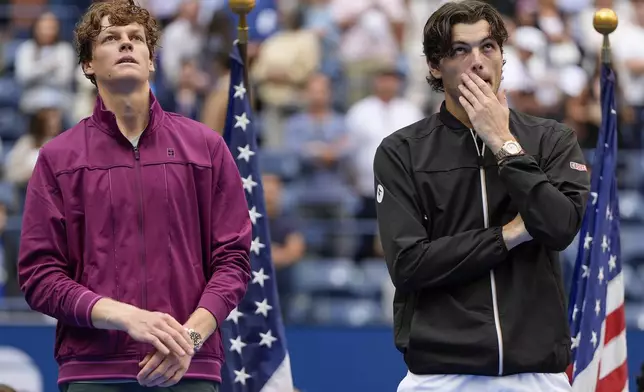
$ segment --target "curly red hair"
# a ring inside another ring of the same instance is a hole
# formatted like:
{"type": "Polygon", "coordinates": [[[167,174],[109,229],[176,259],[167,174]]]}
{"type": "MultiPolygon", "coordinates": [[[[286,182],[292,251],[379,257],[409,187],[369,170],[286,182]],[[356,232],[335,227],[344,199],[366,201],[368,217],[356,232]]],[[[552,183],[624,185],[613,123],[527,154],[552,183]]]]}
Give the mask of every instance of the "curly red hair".
{"type": "MultiPolygon", "coordinates": [[[[133,23],[137,23],[144,27],[146,41],[150,54],[151,59],[154,59],[155,52],[160,36],[160,29],[158,24],[154,17],[144,8],[139,6],[132,0],[111,0],[93,3],[86,12],[76,26],[74,32],[74,39],[78,57],[79,64],[83,64],[92,60],[92,52],[94,43],[102,28],[101,20],[106,16],[109,16],[109,20],[112,25],[119,26],[125,26],[133,23]]],[[[84,75],[95,85],[97,84],[93,75],[84,75]]]]}

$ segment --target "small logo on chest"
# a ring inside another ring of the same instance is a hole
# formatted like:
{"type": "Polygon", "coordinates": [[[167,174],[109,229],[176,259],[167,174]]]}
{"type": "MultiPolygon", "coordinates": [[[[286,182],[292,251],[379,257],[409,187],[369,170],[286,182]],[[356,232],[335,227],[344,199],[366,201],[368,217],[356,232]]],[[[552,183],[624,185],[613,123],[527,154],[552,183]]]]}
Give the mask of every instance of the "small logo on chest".
{"type": "Polygon", "coordinates": [[[167,148],[167,156],[170,157],[175,157],[175,152],[173,148],[167,148]]]}

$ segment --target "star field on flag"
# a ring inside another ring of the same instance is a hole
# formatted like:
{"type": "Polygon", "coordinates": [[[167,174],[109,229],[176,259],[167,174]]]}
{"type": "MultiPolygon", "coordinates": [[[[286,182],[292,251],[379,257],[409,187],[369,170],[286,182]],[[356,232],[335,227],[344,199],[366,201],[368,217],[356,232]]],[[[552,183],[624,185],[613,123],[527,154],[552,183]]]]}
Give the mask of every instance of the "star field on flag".
{"type": "Polygon", "coordinates": [[[617,392],[628,391],[628,382],[624,304],[624,281],[621,265],[620,242],[620,227],[616,179],[617,157],[617,114],[615,110],[615,76],[608,64],[603,64],[601,72],[601,89],[602,121],[591,176],[591,191],[581,229],[578,253],[571,288],[569,315],[571,330],[572,364],[568,371],[574,392],[617,392]]]}
{"type": "Polygon", "coordinates": [[[224,138],[237,164],[241,176],[240,181],[245,191],[249,214],[253,227],[253,239],[251,245],[251,258],[252,278],[245,296],[241,303],[231,312],[222,326],[223,341],[226,358],[225,369],[222,370],[222,392],[293,392],[293,385],[290,365],[271,255],[269,229],[265,207],[263,190],[258,162],[257,131],[254,124],[247,91],[243,81],[244,65],[236,47],[231,57],[231,82],[224,138]]]}

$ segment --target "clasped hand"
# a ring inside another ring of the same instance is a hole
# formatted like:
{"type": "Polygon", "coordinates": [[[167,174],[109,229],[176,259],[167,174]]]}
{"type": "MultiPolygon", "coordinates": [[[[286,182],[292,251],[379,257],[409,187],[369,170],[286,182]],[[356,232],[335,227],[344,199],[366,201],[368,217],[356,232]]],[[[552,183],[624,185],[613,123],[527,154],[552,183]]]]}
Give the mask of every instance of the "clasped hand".
{"type": "Polygon", "coordinates": [[[185,374],[189,367],[192,357],[188,355],[181,357],[173,354],[165,355],[157,351],[156,353],[147,355],[138,365],[142,368],[137,376],[137,380],[140,385],[150,387],[154,386],[167,387],[177,384],[185,374]]]}
{"type": "Polygon", "coordinates": [[[462,83],[458,87],[461,94],[459,101],[465,110],[475,131],[485,144],[489,148],[495,153],[500,150],[504,142],[514,139],[509,130],[509,111],[506,94],[500,90],[496,95],[487,83],[476,74],[468,71],[462,75],[461,79],[462,83]]]}
{"type": "Polygon", "coordinates": [[[148,343],[155,347],[155,354],[149,354],[139,364],[142,368],[137,377],[138,382],[144,386],[158,386],[165,387],[173,385],[180,381],[187,370],[194,354],[194,347],[187,332],[183,326],[170,315],[158,312],[151,312],[144,310],[137,309],[124,316],[124,324],[126,332],[136,341],[148,343]]]}

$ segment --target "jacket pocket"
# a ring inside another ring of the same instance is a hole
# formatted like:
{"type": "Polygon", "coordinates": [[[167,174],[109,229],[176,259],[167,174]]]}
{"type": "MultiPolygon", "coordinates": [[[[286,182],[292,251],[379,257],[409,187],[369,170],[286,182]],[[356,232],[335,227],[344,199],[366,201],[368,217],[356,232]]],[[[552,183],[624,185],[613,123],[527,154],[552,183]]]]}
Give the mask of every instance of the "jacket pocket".
{"type": "Polygon", "coordinates": [[[479,372],[495,368],[498,356],[492,309],[489,293],[489,278],[485,277],[463,286],[450,288],[449,290],[424,290],[418,298],[414,314],[411,320],[409,343],[406,358],[411,371],[415,373],[422,372],[445,373],[453,371],[464,372],[479,372]]]}
{"type": "Polygon", "coordinates": [[[504,346],[505,371],[509,373],[520,372],[562,372],[567,364],[566,346],[570,346],[570,339],[562,287],[547,250],[533,241],[514,248],[511,253],[511,259],[500,268],[496,276],[504,346]]]}

